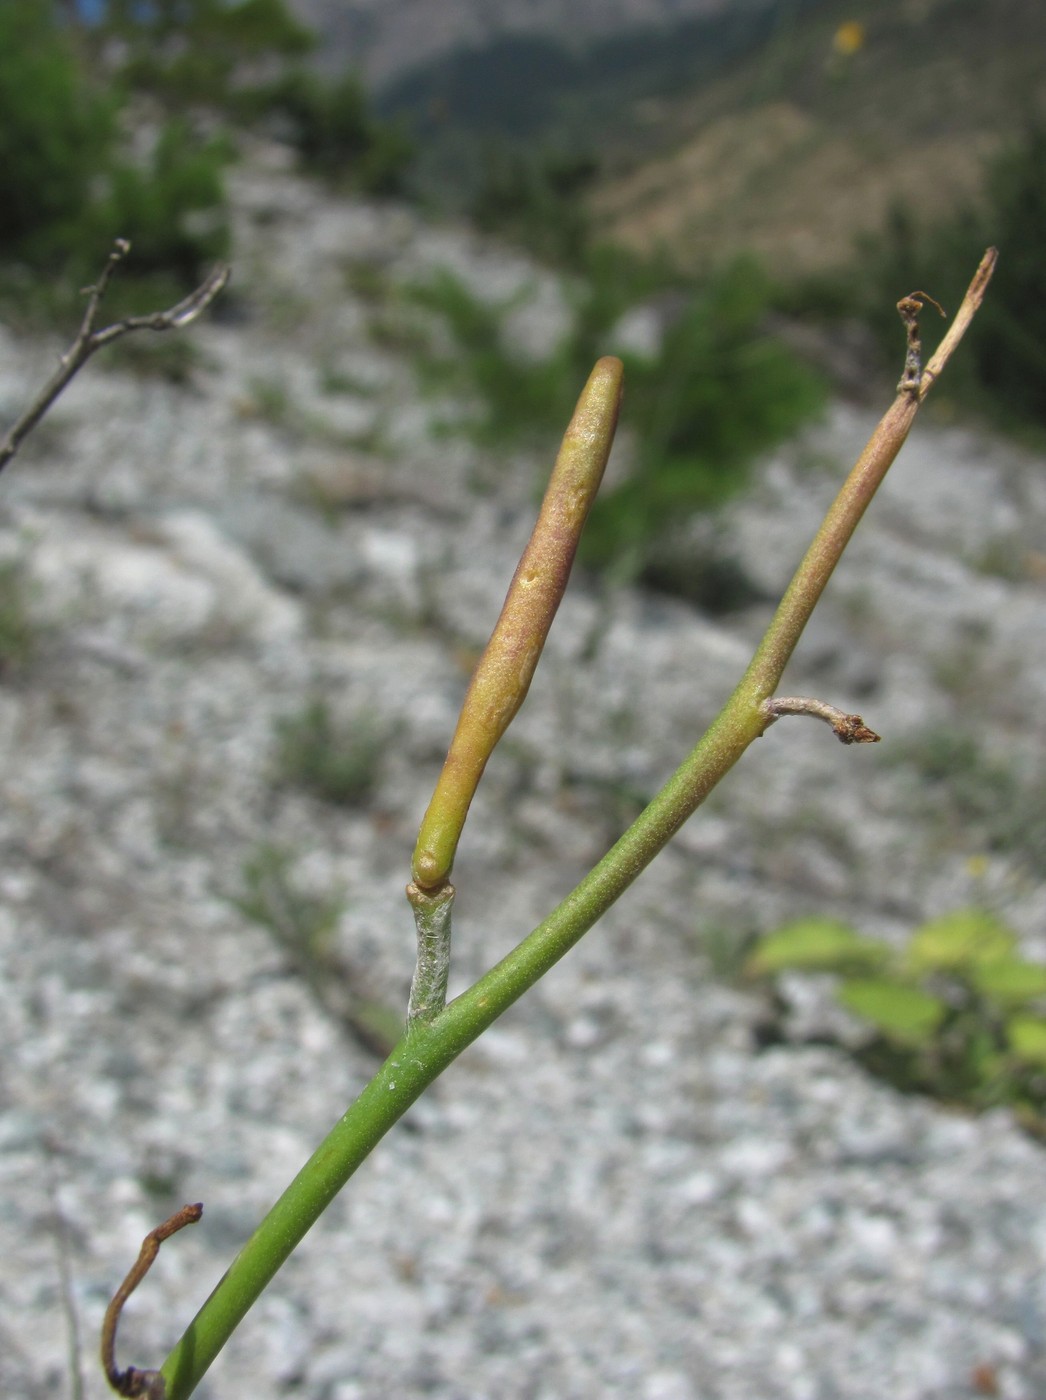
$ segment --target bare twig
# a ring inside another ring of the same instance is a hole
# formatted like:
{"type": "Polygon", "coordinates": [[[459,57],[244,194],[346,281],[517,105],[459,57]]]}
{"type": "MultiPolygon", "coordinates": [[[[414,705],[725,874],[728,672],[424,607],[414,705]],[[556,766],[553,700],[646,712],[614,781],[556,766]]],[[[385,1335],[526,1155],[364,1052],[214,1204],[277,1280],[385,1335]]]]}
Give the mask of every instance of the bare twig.
{"type": "Polygon", "coordinates": [[[768,717],[768,725],[784,715],[809,715],[827,722],[841,742],[846,744],[879,742],[882,737],[867,727],[860,715],[847,713],[823,701],[806,697],[775,697],[763,702],[762,710],[768,717]]]}
{"type": "Polygon", "coordinates": [[[115,1344],[117,1328],[122,1311],[129,1297],[148,1272],[158,1253],[162,1242],[186,1226],[199,1221],[204,1210],[201,1203],[186,1205],[144,1238],[138,1258],[112,1298],[104,1317],[101,1336],[101,1360],[108,1382],[118,1394],[125,1397],[144,1397],[148,1400],[165,1400],[166,1384],[160,1372],[130,1367],[121,1372],[115,1362],[115,1344]]]}
{"type": "Polygon", "coordinates": [[[15,455],[25,437],[41,420],[72,379],[95,352],[126,334],[140,330],[162,331],[181,328],[191,323],[209,306],[227,283],[231,270],[227,265],[218,265],[193,293],[167,310],[124,318],[100,330],[95,329],[96,319],[113,273],[130,252],[131,244],[125,239],[117,239],[97,282],[85,290],[88,298],[79,331],[73,343],[61,358],[55,372],[0,442],[0,472],[15,455]]]}

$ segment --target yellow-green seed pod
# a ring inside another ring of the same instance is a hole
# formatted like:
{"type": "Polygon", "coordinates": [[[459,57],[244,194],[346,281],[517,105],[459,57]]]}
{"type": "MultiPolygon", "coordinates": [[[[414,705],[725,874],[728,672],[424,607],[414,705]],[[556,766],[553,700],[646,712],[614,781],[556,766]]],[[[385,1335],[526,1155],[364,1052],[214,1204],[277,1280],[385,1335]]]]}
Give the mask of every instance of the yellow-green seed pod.
{"type": "Polygon", "coordinates": [[[445,763],[420,829],[412,866],[413,881],[422,891],[438,889],[449,876],[462,827],[487,760],[525,698],[550,627],[566,587],[580,535],[604,472],[613,439],[621,400],[623,368],[618,358],[599,359],[582,393],[563,440],[532,536],[519,562],[496,625],[470,683],[445,763]]]}

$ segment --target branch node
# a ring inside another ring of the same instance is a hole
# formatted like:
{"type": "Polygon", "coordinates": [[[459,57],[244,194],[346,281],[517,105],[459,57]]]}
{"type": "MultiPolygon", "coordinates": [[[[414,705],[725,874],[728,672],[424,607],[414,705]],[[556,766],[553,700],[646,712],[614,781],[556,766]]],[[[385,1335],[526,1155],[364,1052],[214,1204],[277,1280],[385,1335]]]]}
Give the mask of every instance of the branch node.
{"type": "Polygon", "coordinates": [[[126,1397],[143,1397],[147,1400],[166,1400],[166,1384],[161,1372],[130,1367],[122,1371],[116,1366],[115,1357],[116,1332],[123,1309],[132,1293],[148,1272],[158,1253],[162,1242],[187,1225],[198,1222],[203,1212],[202,1203],[187,1204],[145,1237],[136,1261],[115,1293],[106,1310],[101,1333],[101,1358],[104,1371],[110,1385],[117,1394],[126,1397]]]}
{"type": "Polygon", "coordinates": [[[822,720],[830,725],[837,738],[844,744],[860,744],[880,742],[881,736],[867,726],[860,715],[846,712],[823,701],[806,697],[774,697],[763,702],[761,708],[767,720],[767,727],[783,715],[808,715],[822,720]]]}
{"type": "Polygon", "coordinates": [[[430,1023],[444,1008],[449,977],[451,948],[451,914],[455,891],[448,881],[435,890],[425,890],[412,881],[407,887],[407,897],[413,909],[417,933],[417,962],[410,989],[407,1022],[408,1029],[430,1023]]]}

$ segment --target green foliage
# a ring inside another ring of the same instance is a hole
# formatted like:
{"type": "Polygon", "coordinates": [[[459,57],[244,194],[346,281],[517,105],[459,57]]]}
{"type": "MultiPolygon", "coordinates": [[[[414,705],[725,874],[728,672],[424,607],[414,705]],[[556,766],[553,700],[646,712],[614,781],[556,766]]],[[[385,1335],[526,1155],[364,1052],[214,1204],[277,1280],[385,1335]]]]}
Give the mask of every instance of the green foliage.
{"type": "Polygon", "coordinates": [[[0,254],[46,265],[57,253],[66,254],[92,198],[96,175],[107,159],[115,133],[115,104],[88,81],[69,36],[56,25],[49,6],[34,0],[6,0],[0,7],[0,254]]]}
{"type": "Polygon", "coordinates": [[[838,999],[844,1007],[871,1024],[889,1041],[901,1047],[924,1045],[938,1032],[946,1012],[943,1002],[916,986],[890,978],[853,978],[845,981],[838,989],[838,999]]]}
{"type": "Polygon", "coordinates": [[[808,971],[859,971],[877,968],[886,960],[886,950],[880,942],[858,935],[848,926],[838,921],[814,917],[790,923],[763,937],[749,959],[748,970],[751,975],[773,975],[785,969],[800,969],[808,971]]]}
{"type": "Polygon", "coordinates": [[[461,392],[474,399],[475,406],[464,426],[479,441],[488,445],[551,436],[570,410],[569,396],[578,386],[577,376],[570,376],[569,387],[564,383],[571,347],[565,343],[545,360],[525,360],[506,345],[505,320],[527,293],[493,305],[479,298],[454,274],[443,268],[428,282],[410,290],[411,302],[435,314],[444,322],[453,346],[451,355],[430,351],[422,354],[418,364],[424,381],[432,388],[461,392]]]}
{"type": "Polygon", "coordinates": [[[278,721],[276,763],[278,778],[281,783],[302,788],[328,802],[343,806],[363,805],[371,796],[377,783],[386,734],[373,713],[357,715],[350,725],[336,723],[325,700],[312,698],[299,712],[278,721]]]}
{"type": "Polygon", "coordinates": [[[74,45],[68,28],[58,25],[51,6],[15,0],[0,7],[0,254],[33,266],[63,271],[63,281],[83,283],[94,276],[116,236],[127,237],[134,247],[128,270],[133,277],[161,272],[178,286],[172,301],[185,292],[185,283],[200,279],[207,264],[227,251],[229,237],[222,176],[227,152],[218,140],[200,141],[185,118],[176,118],[161,127],[144,162],[120,153],[121,111],[117,84],[104,92],[94,75],[87,45],[74,45]]]}
{"type": "Polygon", "coordinates": [[[371,194],[388,195],[399,192],[414,149],[403,125],[376,120],[360,80],[351,71],[330,82],[301,68],[292,70],[259,93],[267,114],[281,114],[288,127],[290,138],[306,170],[332,180],[344,182],[371,194]]]}
{"type": "Polygon", "coordinates": [[[1015,933],[992,913],[966,907],[935,918],[914,931],[906,947],[899,953],[860,935],[846,925],[819,919],[801,920],[770,933],[759,941],[746,966],[750,975],[774,977],[785,971],[835,973],[839,1003],[868,1024],[873,1034],[858,1056],[865,1065],[903,1090],[923,1092],[981,1110],[1006,1103],[1035,1131],[1046,1131],[1046,967],[1021,958],[1015,933]]]}
{"type": "MultiPolygon", "coordinates": [[[[580,544],[579,559],[624,581],[639,579],[678,592],[678,582],[659,566],[665,533],[693,512],[718,505],[744,486],[747,468],[756,454],[793,431],[822,404],[820,381],[763,329],[770,288],[757,267],[741,260],[696,288],[678,288],[666,294],[677,304],[666,325],[660,349],[650,356],[623,351],[628,386],[624,420],[636,433],[636,457],[628,480],[597,498],[580,544]]],[[[617,351],[612,332],[625,310],[657,285],[650,269],[602,248],[586,254],[586,275],[574,282],[572,325],[550,356],[539,360],[521,358],[507,342],[505,325],[517,299],[493,305],[480,300],[457,278],[445,271],[414,293],[415,301],[441,316],[454,344],[454,356],[430,357],[422,367],[433,383],[471,393],[479,407],[467,424],[480,440],[492,444],[528,437],[553,440],[569,416],[577,391],[598,355],[617,351]]]]}
{"type": "Polygon", "coordinates": [[[101,246],[111,240],[110,229],[131,240],[133,255],[132,269],[136,274],[165,273],[189,284],[201,280],[208,265],[228,254],[230,233],[224,198],[223,171],[229,150],[219,138],[200,143],[185,118],[173,118],[159,132],[150,160],[143,166],[120,163],[113,167],[108,196],[94,212],[101,246]]]}
{"type": "Polygon", "coordinates": [[[219,0],[168,0],[145,7],[127,1],[110,7],[100,36],[116,33],[127,50],[119,69],[119,80],[180,113],[188,103],[221,110],[237,122],[277,124],[295,146],[306,169],[330,179],[336,178],[371,193],[386,194],[397,191],[413,150],[402,125],[376,120],[361,82],[350,72],[330,81],[301,64],[301,57],[315,46],[315,35],[295,18],[284,0],[244,0],[232,5],[219,0]]]}
{"type": "Polygon", "coordinates": [[[313,47],[314,35],[294,18],[283,0],[241,0],[231,5],[221,0],[156,0],[146,7],[131,0],[110,1],[99,37],[115,33],[127,50],[118,74],[123,82],[169,103],[174,110],[182,110],[187,102],[234,108],[245,90],[250,91],[249,70],[302,55],[313,47]]]}
{"type": "Polygon", "coordinates": [[[585,191],[599,168],[591,157],[546,150],[536,153],[500,145],[488,147],[484,155],[479,185],[470,205],[471,220],[482,230],[503,235],[525,247],[541,259],[574,267],[583,265],[591,240],[591,219],[584,202],[585,191]]]}
{"type": "Polygon", "coordinates": [[[1042,257],[1043,230],[1046,226],[1046,121],[1030,119],[1019,138],[987,164],[980,201],[940,224],[928,227],[909,206],[895,206],[881,234],[860,239],[859,267],[836,298],[849,316],[857,315],[874,328],[888,364],[896,364],[898,325],[892,309],[898,293],[925,287],[952,313],[957,308],[974,267],[987,245],[999,246],[1000,257],[989,295],[966,337],[962,356],[950,367],[945,392],[957,400],[972,401],[1011,429],[1018,423],[1040,429],[1046,420],[1046,266],[1042,257]]]}
{"type": "Polygon", "coordinates": [[[659,571],[658,558],[667,532],[690,513],[718,505],[745,486],[749,466],[757,454],[794,431],[821,406],[823,392],[817,378],[763,328],[771,289],[756,264],[741,259],[691,294],[666,330],[659,353],[648,358],[625,355],[630,421],[638,437],[637,460],[629,480],[597,500],[583,538],[580,557],[591,565],[612,569],[619,577],[671,584],[659,571]]]}

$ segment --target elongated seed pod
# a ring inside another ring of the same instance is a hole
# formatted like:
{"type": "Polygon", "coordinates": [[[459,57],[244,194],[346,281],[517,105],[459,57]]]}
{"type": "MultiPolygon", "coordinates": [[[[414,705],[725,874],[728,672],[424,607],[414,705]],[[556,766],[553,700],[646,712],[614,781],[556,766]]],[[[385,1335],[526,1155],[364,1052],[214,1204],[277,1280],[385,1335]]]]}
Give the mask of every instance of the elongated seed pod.
{"type": "Polygon", "coordinates": [[[566,587],[581,532],[600,483],[611,448],[621,400],[623,368],[618,358],[599,359],[582,393],[563,440],[533,533],[516,568],[500,616],[470,683],[445,763],[420,829],[412,866],[413,881],[422,890],[433,891],[447,881],[468,809],[488,759],[525,698],[550,627],[566,587]]]}

